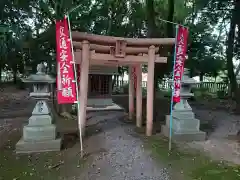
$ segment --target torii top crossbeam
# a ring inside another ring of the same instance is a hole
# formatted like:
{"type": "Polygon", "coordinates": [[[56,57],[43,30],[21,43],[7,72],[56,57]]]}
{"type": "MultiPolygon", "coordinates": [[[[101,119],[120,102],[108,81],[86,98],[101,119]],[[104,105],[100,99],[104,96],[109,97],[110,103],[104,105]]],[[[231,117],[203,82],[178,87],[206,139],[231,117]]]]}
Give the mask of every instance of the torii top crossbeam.
{"type": "MultiPolygon", "coordinates": [[[[73,45],[76,51],[81,51],[82,47],[82,42],[87,40],[90,44],[90,48],[91,52],[90,63],[96,65],[96,64],[114,66],[120,65],[141,64],[148,64],[148,52],[150,46],[155,46],[155,54],[157,54],[159,50],[159,46],[168,45],[173,45],[176,39],[172,38],[127,38],[107,36],[97,35],[74,31],[72,34],[73,45]]],[[[154,55],[156,56],[155,61],[157,63],[166,63],[168,58],[164,57],[159,57],[159,55],[154,55]]],[[[80,64],[81,60],[81,56],[77,56],[80,57],[76,59],[76,63],[80,64]]]]}
{"type": "Polygon", "coordinates": [[[106,36],[100,35],[88,34],[86,33],[73,31],[72,34],[73,41],[74,40],[79,41],[83,40],[87,40],[90,42],[97,43],[105,45],[113,45],[119,40],[126,41],[127,44],[131,46],[149,46],[153,45],[157,46],[162,45],[170,45],[174,44],[175,40],[174,38],[126,38],[120,37],[106,36]]]}

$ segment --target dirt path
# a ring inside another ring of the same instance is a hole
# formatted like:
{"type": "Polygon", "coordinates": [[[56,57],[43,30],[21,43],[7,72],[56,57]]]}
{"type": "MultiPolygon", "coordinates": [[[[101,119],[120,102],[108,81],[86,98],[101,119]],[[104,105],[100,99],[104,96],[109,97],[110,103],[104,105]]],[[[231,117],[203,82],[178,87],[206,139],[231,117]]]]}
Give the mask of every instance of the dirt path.
{"type": "MultiPolygon", "coordinates": [[[[123,123],[118,120],[123,114],[121,111],[116,113],[112,113],[105,115],[105,120],[90,128],[95,131],[94,135],[90,136],[85,142],[87,146],[85,150],[90,153],[89,157],[86,163],[86,167],[82,171],[77,179],[86,180],[84,179],[95,180],[95,179],[102,180],[122,180],[127,179],[132,180],[136,179],[141,180],[169,180],[170,178],[167,171],[164,166],[157,163],[151,158],[150,153],[143,148],[143,142],[138,138],[134,134],[132,125],[127,125],[123,123]]],[[[97,121],[93,119],[89,121],[97,121]]]]}

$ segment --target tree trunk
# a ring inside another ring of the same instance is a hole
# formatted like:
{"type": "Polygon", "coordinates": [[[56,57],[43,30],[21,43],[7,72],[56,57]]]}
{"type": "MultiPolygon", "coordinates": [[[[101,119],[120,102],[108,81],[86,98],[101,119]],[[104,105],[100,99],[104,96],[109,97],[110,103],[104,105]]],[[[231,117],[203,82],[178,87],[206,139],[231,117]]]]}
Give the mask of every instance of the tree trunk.
{"type": "Polygon", "coordinates": [[[3,67],[3,63],[4,59],[2,55],[0,55],[0,85],[2,82],[2,77],[3,67]]]}
{"type": "Polygon", "coordinates": [[[116,76],[115,74],[112,82],[112,90],[113,90],[115,85],[116,85],[117,78],[117,74],[116,76]]]}
{"type": "Polygon", "coordinates": [[[48,59],[47,64],[47,73],[50,74],[52,73],[52,59],[48,59]]]}
{"type": "Polygon", "coordinates": [[[201,72],[199,76],[200,84],[200,88],[204,87],[203,86],[203,83],[204,73],[201,72]]]}
{"type": "Polygon", "coordinates": [[[14,69],[13,67],[13,83],[16,84],[17,84],[17,67],[16,66],[18,65],[15,65],[14,69]]]}
{"type": "MultiPolygon", "coordinates": [[[[173,21],[174,15],[174,0],[168,0],[168,16],[167,20],[171,22],[173,21]]],[[[173,24],[171,23],[167,23],[167,33],[168,37],[173,37],[174,34],[173,29],[173,24]]]]}
{"type": "Polygon", "coordinates": [[[146,4],[147,20],[147,30],[148,28],[147,35],[149,37],[156,37],[156,32],[157,28],[156,23],[155,21],[156,17],[154,6],[154,0],[146,0],[146,4]]]}
{"type": "Polygon", "coordinates": [[[236,27],[237,13],[237,8],[239,5],[240,1],[238,0],[236,0],[234,8],[232,12],[232,17],[231,19],[229,33],[228,32],[227,46],[226,55],[227,59],[227,63],[228,77],[230,81],[231,87],[232,94],[233,92],[236,97],[237,93],[237,87],[236,76],[234,72],[233,57],[234,48],[235,32],[236,27]]]}
{"type": "MultiPolygon", "coordinates": [[[[238,17],[237,22],[238,29],[237,33],[236,46],[236,48],[237,56],[240,57],[240,20],[238,17]]],[[[240,14],[240,2],[238,2],[237,6],[236,4],[237,8],[235,9],[237,9],[236,16],[238,16],[239,18],[240,14]]],[[[236,70],[235,76],[236,76],[237,79],[240,72],[240,64],[239,64],[236,70]]],[[[239,82],[236,80],[237,83],[236,83],[238,90],[239,88],[239,82]]]]}
{"type": "Polygon", "coordinates": [[[2,82],[2,66],[0,61],[0,85],[2,82]]]}
{"type": "Polygon", "coordinates": [[[119,75],[117,75],[117,81],[116,79],[117,83],[116,81],[116,86],[119,87],[119,75]]]}
{"type": "MultiPolygon", "coordinates": [[[[154,7],[154,0],[146,0],[146,6],[147,18],[147,22],[148,34],[147,32],[148,37],[152,38],[160,36],[157,30],[157,27],[155,19],[156,19],[156,15],[154,7]]],[[[154,79],[154,96],[156,97],[156,95],[158,91],[158,79],[162,77],[161,76],[163,77],[164,73],[164,69],[167,68],[162,66],[164,65],[156,63],[155,65],[154,74],[155,74],[154,79]]],[[[173,21],[174,13],[174,0],[169,0],[168,3],[168,18],[167,20],[172,22],[173,21]]],[[[168,23],[167,26],[167,36],[169,37],[173,37],[173,28],[172,24],[168,23]]],[[[153,111],[154,117],[154,121],[158,120],[157,119],[157,109],[156,104],[157,98],[155,98],[154,99],[154,113],[153,111]]],[[[162,53],[164,52],[160,52],[158,53],[162,53]]]]}
{"type": "Polygon", "coordinates": [[[236,26],[238,18],[238,12],[240,8],[240,0],[235,0],[234,7],[234,8],[232,11],[232,17],[231,19],[229,32],[227,42],[227,48],[226,52],[227,60],[227,64],[228,76],[231,86],[231,94],[234,98],[236,102],[236,112],[239,112],[240,108],[240,93],[238,88],[236,79],[236,75],[234,72],[233,58],[234,54],[234,48],[235,48],[234,44],[235,38],[235,34],[236,26]]]}

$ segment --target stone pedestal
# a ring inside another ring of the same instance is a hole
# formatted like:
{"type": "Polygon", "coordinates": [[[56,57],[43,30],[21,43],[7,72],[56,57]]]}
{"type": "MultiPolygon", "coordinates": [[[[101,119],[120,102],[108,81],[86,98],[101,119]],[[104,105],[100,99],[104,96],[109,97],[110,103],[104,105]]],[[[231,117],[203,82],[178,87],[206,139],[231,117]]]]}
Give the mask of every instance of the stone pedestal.
{"type": "MultiPolygon", "coordinates": [[[[173,140],[182,141],[204,141],[206,137],[206,133],[199,130],[200,128],[200,120],[196,119],[191,107],[188,103],[187,99],[194,95],[190,92],[192,83],[193,84],[195,84],[195,81],[187,76],[188,71],[185,68],[185,71],[182,82],[181,93],[180,91],[181,100],[180,102],[175,104],[173,108],[172,117],[172,138],[173,140]]],[[[164,136],[169,137],[170,133],[170,115],[166,115],[166,124],[162,126],[162,132],[164,136]]]]}
{"type": "Polygon", "coordinates": [[[45,101],[38,101],[32,113],[32,115],[29,119],[29,121],[28,125],[24,126],[23,131],[23,136],[20,140],[16,145],[16,152],[19,153],[29,153],[36,152],[55,151],[59,151],[61,147],[61,139],[56,139],[56,127],[53,123],[52,125],[52,120],[51,113],[47,104],[45,101]]]}
{"type": "MultiPolygon", "coordinates": [[[[204,141],[206,137],[206,133],[199,130],[200,123],[198,119],[195,118],[191,119],[187,118],[185,119],[181,119],[174,117],[173,116],[172,123],[172,138],[173,140],[182,141],[204,141]]],[[[162,128],[162,132],[164,136],[169,137],[170,129],[170,115],[166,115],[166,125],[163,125],[162,128]]]]}

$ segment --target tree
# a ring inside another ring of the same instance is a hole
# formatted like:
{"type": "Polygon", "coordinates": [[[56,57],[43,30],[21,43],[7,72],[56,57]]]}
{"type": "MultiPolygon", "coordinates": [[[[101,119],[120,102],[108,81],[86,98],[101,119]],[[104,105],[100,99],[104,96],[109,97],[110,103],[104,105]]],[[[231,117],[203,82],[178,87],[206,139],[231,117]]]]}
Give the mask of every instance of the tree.
{"type": "Polygon", "coordinates": [[[237,4],[240,4],[236,2],[238,1],[236,0],[234,6],[233,10],[232,11],[232,15],[230,25],[229,34],[228,32],[227,47],[226,54],[227,58],[227,62],[228,76],[229,79],[231,84],[231,88],[232,92],[236,92],[237,88],[236,75],[235,77],[233,61],[234,51],[234,47],[235,33],[237,17],[237,4]]]}
{"type": "MultiPolygon", "coordinates": [[[[55,71],[54,67],[56,62],[55,55],[55,19],[61,19],[71,9],[79,5],[78,9],[71,13],[71,28],[74,30],[106,35],[134,37],[175,37],[174,29],[175,25],[162,21],[162,19],[188,25],[190,33],[189,38],[188,58],[186,65],[191,71],[192,75],[209,76],[217,76],[220,71],[225,68],[224,42],[225,42],[226,25],[232,17],[232,8],[233,2],[230,0],[186,0],[182,1],[166,0],[146,0],[145,3],[140,0],[131,1],[127,0],[120,1],[108,0],[99,0],[93,1],[81,0],[59,1],[45,0],[29,1],[23,0],[13,1],[3,0],[1,3],[3,12],[1,16],[1,23],[10,27],[12,33],[18,35],[10,38],[15,42],[7,47],[12,53],[14,48],[15,55],[11,54],[11,58],[17,59],[9,61],[3,60],[6,54],[2,52],[2,59],[0,69],[7,67],[14,71],[19,71],[21,66],[30,66],[34,69],[37,64],[41,61],[46,61],[51,71],[55,71]],[[30,28],[28,22],[30,17],[32,21],[30,28]],[[212,34],[218,28],[218,34],[212,34]]],[[[156,64],[155,69],[155,88],[157,91],[158,83],[165,75],[169,75],[172,69],[173,47],[168,47],[164,48],[160,47],[159,53],[163,56],[168,56],[168,65],[156,64]]],[[[234,36],[233,57],[237,57],[240,41],[239,35],[234,36]]],[[[240,34],[238,28],[240,23],[236,21],[235,30],[240,34]]],[[[228,63],[229,76],[231,73],[230,67],[228,63]]]]}

